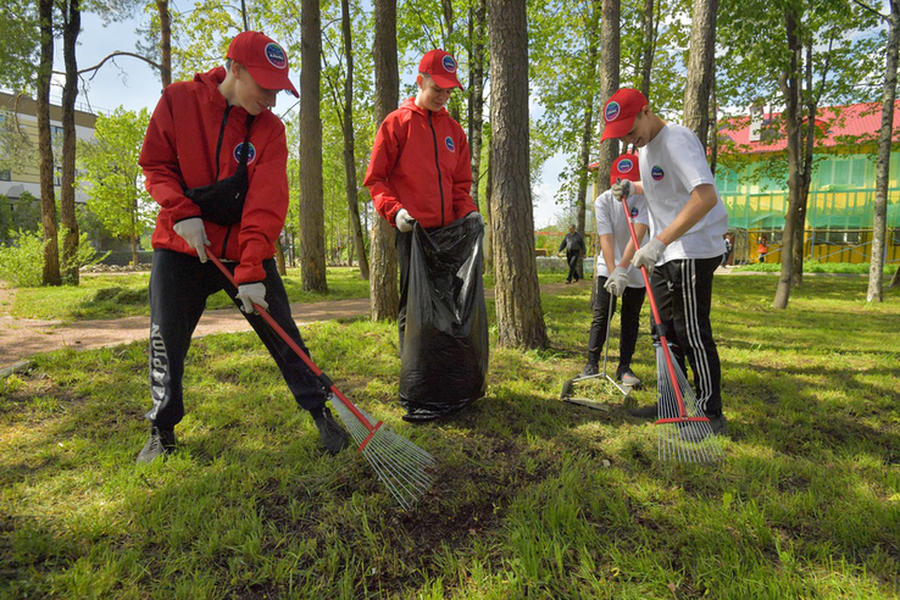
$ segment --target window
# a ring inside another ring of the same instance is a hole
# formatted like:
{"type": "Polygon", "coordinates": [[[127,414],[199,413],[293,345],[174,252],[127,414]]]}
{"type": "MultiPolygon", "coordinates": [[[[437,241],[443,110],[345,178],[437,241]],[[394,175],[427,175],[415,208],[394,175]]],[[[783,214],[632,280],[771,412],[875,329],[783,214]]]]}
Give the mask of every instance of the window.
{"type": "Polygon", "coordinates": [[[814,244],[839,245],[858,245],[860,242],[861,231],[857,230],[832,230],[824,229],[815,231],[814,244]]]}
{"type": "Polygon", "coordinates": [[[867,172],[869,161],[865,156],[844,156],[828,158],[821,163],[818,170],[819,189],[858,189],[867,187],[867,172]]]}
{"type": "Polygon", "coordinates": [[[10,170],[0,170],[0,181],[11,181],[11,174],[10,170]]]}

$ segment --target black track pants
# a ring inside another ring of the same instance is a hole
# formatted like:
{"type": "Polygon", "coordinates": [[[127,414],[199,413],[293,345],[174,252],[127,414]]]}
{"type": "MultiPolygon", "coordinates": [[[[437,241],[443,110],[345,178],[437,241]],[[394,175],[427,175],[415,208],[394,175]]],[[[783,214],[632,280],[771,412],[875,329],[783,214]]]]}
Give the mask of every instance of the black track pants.
{"type": "MultiPolygon", "coordinates": [[[[630,367],[639,331],[640,314],[645,295],[645,289],[628,287],[622,297],[620,338],[619,342],[619,357],[618,370],[630,367]]],[[[615,312],[617,299],[608,292],[604,287],[608,277],[599,276],[595,280],[594,297],[592,307],[592,319],[589,339],[587,361],[592,364],[598,364],[606,337],[610,307],[610,302],[614,303],[612,311],[615,312]]]]}
{"type": "MultiPolygon", "coordinates": [[[[153,259],[149,290],[151,314],[149,358],[152,409],[144,416],[161,429],[172,429],[184,416],[184,408],[182,383],[185,359],[193,333],[205,307],[207,298],[222,289],[234,300],[237,291],[212,262],[202,263],[195,257],[164,249],[155,249],[153,259]]],[[[273,357],[299,406],[310,411],[318,411],[325,403],[325,390],[309,368],[259,315],[244,315],[273,357]]],[[[265,286],[269,314],[305,352],[309,354],[291,314],[287,295],[273,258],[262,262],[266,272],[265,286]]],[[[236,263],[223,263],[233,273],[236,263]]],[[[237,307],[243,303],[235,301],[237,307]]]]}
{"type": "MultiPolygon", "coordinates": [[[[718,352],[711,330],[710,317],[713,275],[721,260],[721,256],[707,259],[695,259],[673,260],[655,268],[651,277],[651,283],[665,333],[675,359],[685,373],[685,357],[690,364],[694,377],[694,385],[699,407],[712,417],[722,414],[721,382],[721,367],[718,352]]],[[[659,342],[658,337],[654,332],[654,341],[659,342]]]]}

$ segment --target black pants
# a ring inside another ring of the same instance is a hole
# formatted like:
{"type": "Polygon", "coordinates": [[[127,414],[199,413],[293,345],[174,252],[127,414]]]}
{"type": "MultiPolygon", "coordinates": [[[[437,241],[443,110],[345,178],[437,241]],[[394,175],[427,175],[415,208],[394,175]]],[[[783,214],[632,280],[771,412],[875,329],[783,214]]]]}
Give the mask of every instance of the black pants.
{"type": "Polygon", "coordinates": [[[580,251],[567,251],[566,256],[569,269],[567,277],[567,281],[571,282],[573,280],[577,282],[580,278],[579,274],[578,265],[579,259],[581,255],[580,251]]]}
{"type": "MultiPolygon", "coordinates": [[[[152,409],[144,416],[161,429],[172,429],[184,416],[183,388],[182,383],[185,359],[193,333],[206,305],[207,297],[223,289],[234,301],[237,291],[212,262],[202,263],[195,257],[164,249],[155,249],[149,287],[151,318],[149,358],[152,409]]],[[[272,356],[300,407],[316,413],[325,403],[325,388],[305,363],[272,329],[259,314],[244,315],[272,356]]],[[[309,354],[291,314],[287,295],[273,258],[262,262],[266,272],[265,287],[269,313],[305,353],[309,354]]],[[[236,263],[224,263],[233,274],[236,263]]]]}
{"type": "MultiPolygon", "coordinates": [[[[645,295],[645,289],[628,287],[622,295],[621,329],[619,344],[619,359],[617,373],[629,367],[635,350],[639,329],[640,314],[645,295]]],[[[592,308],[593,312],[588,347],[587,361],[594,365],[598,364],[606,337],[611,302],[615,313],[617,299],[603,287],[608,278],[600,276],[596,278],[592,308]]]]}
{"type": "MultiPolygon", "coordinates": [[[[716,345],[711,330],[710,317],[713,275],[721,260],[721,256],[707,259],[688,259],[671,261],[655,268],[651,277],[651,283],[660,314],[661,323],[675,359],[685,374],[685,357],[690,364],[694,377],[694,385],[699,407],[710,416],[719,416],[722,412],[721,385],[721,367],[716,345]]],[[[659,343],[658,334],[654,329],[654,342],[659,343]]]]}

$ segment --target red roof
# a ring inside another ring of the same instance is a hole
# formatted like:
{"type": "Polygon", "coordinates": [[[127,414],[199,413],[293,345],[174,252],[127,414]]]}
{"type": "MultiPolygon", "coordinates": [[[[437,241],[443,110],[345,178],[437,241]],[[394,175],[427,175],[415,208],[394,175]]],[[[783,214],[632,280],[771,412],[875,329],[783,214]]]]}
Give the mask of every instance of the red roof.
{"type": "MultiPolygon", "coordinates": [[[[823,107],[817,111],[816,122],[824,137],[816,143],[820,147],[833,147],[877,142],[881,123],[881,102],[874,102],[835,107],[823,107]]],[[[770,123],[779,130],[763,128],[763,132],[759,141],[749,142],[750,116],[733,117],[722,121],[719,126],[720,137],[737,146],[736,150],[742,154],[781,151],[787,146],[780,113],[765,113],[763,121],[764,125],[770,123]]],[[[900,99],[895,102],[893,141],[900,141],[900,99]]],[[[725,147],[719,151],[729,152],[725,147]]]]}

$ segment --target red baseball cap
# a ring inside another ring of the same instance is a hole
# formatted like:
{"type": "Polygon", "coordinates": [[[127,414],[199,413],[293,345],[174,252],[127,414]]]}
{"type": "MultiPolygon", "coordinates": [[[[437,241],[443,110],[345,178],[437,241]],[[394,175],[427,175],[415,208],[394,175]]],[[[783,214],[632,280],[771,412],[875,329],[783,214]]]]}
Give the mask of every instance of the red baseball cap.
{"type": "Polygon", "coordinates": [[[637,155],[632,153],[625,153],[616,158],[612,165],[610,173],[610,185],[613,185],[619,181],[625,179],[635,182],[640,181],[640,174],[639,163],[637,155]]]}
{"type": "Polygon", "coordinates": [[[267,36],[262,33],[253,31],[244,31],[236,36],[230,43],[226,57],[243,65],[261,88],[272,90],[288,90],[296,97],[300,96],[289,77],[288,57],[282,47],[267,36]]]}
{"type": "Polygon", "coordinates": [[[630,132],[636,117],[644,107],[649,105],[647,99],[640,91],[630,88],[619,88],[604,106],[603,113],[605,126],[601,141],[613,138],[621,138],[630,132]]]}
{"type": "Polygon", "coordinates": [[[457,87],[464,90],[456,75],[457,67],[457,62],[450,54],[443,50],[439,49],[435,49],[425,54],[421,60],[419,66],[419,72],[428,74],[435,82],[440,87],[446,89],[457,87]]]}

